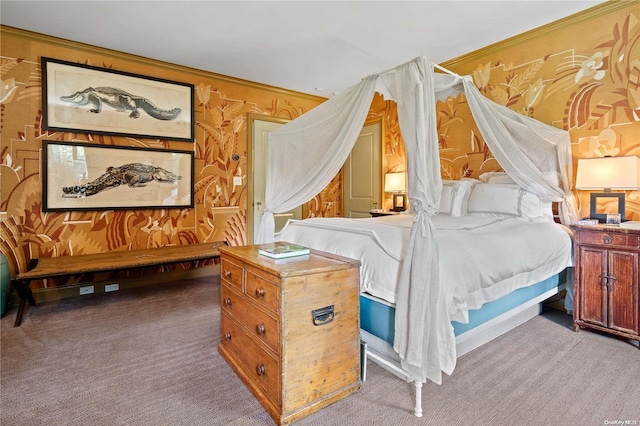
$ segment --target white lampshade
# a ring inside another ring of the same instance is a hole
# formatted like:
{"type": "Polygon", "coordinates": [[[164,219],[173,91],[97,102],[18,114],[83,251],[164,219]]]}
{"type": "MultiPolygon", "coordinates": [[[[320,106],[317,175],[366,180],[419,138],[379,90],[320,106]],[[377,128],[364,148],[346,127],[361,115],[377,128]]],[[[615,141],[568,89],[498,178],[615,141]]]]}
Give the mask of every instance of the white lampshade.
{"type": "Polygon", "coordinates": [[[626,156],[622,157],[584,158],[578,160],[576,183],[576,189],[608,189],[631,190],[640,189],[640,158],[635,156],[626,156]]]}
{"type": "Polygon", "coordinates": [[[385,174],[385,192],[404,192],[406,187],[406,172],[401,172],[399,173],[389,173],[385,174]]]}

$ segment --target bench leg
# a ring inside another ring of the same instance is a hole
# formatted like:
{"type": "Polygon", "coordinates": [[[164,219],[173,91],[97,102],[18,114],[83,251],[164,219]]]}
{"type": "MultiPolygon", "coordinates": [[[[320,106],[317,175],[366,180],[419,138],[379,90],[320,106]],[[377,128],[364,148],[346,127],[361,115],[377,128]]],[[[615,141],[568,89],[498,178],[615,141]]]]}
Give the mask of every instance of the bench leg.
{"type": "Polygon", "coordinates": [[[20,301],[16,318],[14,325],[14,327],[20,326],[27,302],[32,306],[36,305],[30,286],[30,282],[27,280],[19,280],[14,282],[14,287],[20,299],[20,301]]]}

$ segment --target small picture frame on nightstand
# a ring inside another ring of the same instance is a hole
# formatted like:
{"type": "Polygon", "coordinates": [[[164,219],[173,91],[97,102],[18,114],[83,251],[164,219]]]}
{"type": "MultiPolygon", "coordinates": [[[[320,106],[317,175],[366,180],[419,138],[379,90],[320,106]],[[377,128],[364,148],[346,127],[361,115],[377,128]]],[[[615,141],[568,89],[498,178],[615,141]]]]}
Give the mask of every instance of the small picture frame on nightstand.
{"type": "Polygon", "coordinates": [[[621,221],[621,214],[617,213],[618,214],[606,214],[606,224],[613,225],[620,225],[621,221]]]}

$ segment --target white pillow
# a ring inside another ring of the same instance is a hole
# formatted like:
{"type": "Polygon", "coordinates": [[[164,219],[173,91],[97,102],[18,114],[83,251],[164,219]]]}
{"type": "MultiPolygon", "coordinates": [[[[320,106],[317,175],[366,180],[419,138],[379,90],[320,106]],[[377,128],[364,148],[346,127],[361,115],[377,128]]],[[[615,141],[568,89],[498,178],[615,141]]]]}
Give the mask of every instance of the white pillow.
{"type": "Polygon", "coordinates": [[[543,204],[538,196],[521,189],[515,185],[509,184],[496,184],[480,183],[475,185],[469,198],[468,215],[489,216],[509,216],[520,217],[530,219],[541,219],[543,216],[543,204]]]}
{"type": "Polygon", "coordinates": [[[541,212],[541,216],[539,219],[542,221],[546,221],[555,222],[555,219],[553,213],[553,203],[551,202],[542,202],[541,212]]]}
{"type": "Polygon", "coordinates": [[[442,180],[442,189],[439,212],[441,214],[445,214],[458,217],[466,215],[468,206],[469,197],[473,188],[477,181],[472,179],[465,179],[461,180],[442,180]]]}
{"type": "Polygon", "coordinates": [[[497,183],[508,184],[517,184],[509,175],[504,172],[485,172],[478,177],[482,182],[489,183],[494,183],[499,184],[497,183]]]}

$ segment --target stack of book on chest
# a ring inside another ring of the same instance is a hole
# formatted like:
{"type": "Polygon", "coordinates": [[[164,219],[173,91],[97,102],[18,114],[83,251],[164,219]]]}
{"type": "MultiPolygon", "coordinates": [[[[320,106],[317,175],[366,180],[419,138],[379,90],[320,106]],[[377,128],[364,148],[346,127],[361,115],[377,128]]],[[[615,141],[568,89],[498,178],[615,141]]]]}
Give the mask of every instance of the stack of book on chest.
{"type": "Polygon", "coordinates": [[[272,244],[265,246],[259,249],[259,254],[275,259],[279,259],[306,255],[310,255],[310,249],[306,247],[294,244],[285,243],[277,242],[272,244]]]}

